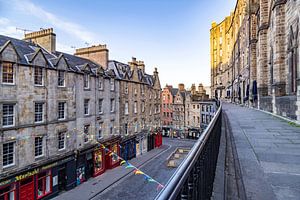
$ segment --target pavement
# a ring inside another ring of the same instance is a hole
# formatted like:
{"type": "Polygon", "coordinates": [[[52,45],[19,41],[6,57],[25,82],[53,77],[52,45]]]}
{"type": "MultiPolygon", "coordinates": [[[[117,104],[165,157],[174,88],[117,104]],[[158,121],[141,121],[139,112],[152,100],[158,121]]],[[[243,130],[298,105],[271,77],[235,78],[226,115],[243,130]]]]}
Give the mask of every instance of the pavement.
{"type": "MultiPolygon", "coordinates": [[[[125,169],[122,165],[113,169],[107,171],[103,174],[97,177],[89,179],[89,180],[71,190],[61,194],[53,199],[58,200],[69,200],[102,199],[154,199],[159,191],[156,190],[157,186],[155,183],[146,183],[142,176],[134,175],[132,169],[125,169]]],[[[166,158],[178,147],[193,147],[195,140],[163,138],[163,145],[159,148],[154,149],[140,156],[129,161],[133,165],[137,167],[161,183],[166,184],[168,180],[176,170],[176,168],[170,168],[166,167],[166,158]]]]}
{"type": "MultiPolygon", "coordinates": [[[[265,200],[271,200],[275,199],[282,200],[300,200],[300,128],[292,125],[286,121],[263,112],[256,110],[240,106],[227,103],[223,103],[223,113],[225,117],[225,122],[228,126],[228,131],[232,140],[232,144],[231,149],[226,157],[229,165],[234,165],[235,171],[229,170],[229,175],[235,179],[230,182],[234,186],[225,187],[224,191],[228,193],[227,199],[243,199],[243,191],[246,199],[265,200]],[[233,157],[230,158],[230,151],[233,157]],[[235,192],[240,194],[234,194],[235,192]]],[[[225,181],[228,176],[228,170],[225,170],[225,181]]],[[[230,140],[227,139],[227,145],[230,140]]]]}

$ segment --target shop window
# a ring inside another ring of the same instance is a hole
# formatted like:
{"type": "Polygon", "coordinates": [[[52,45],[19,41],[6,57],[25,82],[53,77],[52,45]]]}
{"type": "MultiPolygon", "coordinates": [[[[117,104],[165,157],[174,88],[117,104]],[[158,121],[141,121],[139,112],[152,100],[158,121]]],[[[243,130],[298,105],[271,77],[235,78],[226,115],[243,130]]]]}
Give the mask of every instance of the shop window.
{"type": "Polygon", "coordinates": [[[50,171],[43,172],[39,174],[38,173],[37,186],[37,193],[38,199],[39,199],[47,195],[52,192],[52,185],[51,181],[52,177],[51,175],[51,171],[49,170],[50,171]]]}
{"type": "Polygon", "coordinates": [[[2,83],[9,84],[14,84],[14,70],[13,65],[12,63],[4,62],[2,64],[2,83]]]}
{"type": "Polygon", "coordinates": [[[94,152],[94,174],[96,175],[100,172],[102,171],[103,167],[103,154],[102,156],[103,152],[100,150],[98,150],[94,152]]]}
{"type": "Polygon", "coordinates": [[[43,86],[43,69],[40,67],[35,67],[34,70],[34,84],[39,86],[43,86]]]}
{"type": "Polygon", "coordinates": [[[2,148],[3,156],[3,167],[6,167],[14,165],[15,161],[15,142],[11,142],[3,144],[3,150],[2,148]]]}
{"type": "Polygon", "coordinates": [[[114,163],[118,162],[118,144],[113,144],[111,150],[114,154],[113,154],[111,158],[112,158],[112,164],[116,164],[114,163]]]}
{"type": "Polygon", "coordinates": [[[0,200],[15,200],[16,198],[16,188],[15,184],[11,184],[11,185],[4,187],[0,188],[0,200]]]}

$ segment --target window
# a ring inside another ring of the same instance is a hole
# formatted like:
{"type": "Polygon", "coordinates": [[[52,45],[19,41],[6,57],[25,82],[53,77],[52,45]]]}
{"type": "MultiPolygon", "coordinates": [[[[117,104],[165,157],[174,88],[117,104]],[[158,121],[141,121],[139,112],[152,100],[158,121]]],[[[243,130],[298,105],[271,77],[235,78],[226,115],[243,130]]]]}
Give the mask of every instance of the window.
{"type": "Polygon", "coordinates": [[[65,104],[67,103],[63,102],[59,102],[58,105],[58,119],[65,119],[65,104]]]}
{"type": "Polygon", "coordinates": [[[195,109],[195,105],[193,105],[193,109],[195,109]]]}
{"type": "Polygon", "coordinates": [[[134,113],[137,113],[137,101],[135,101],[134,104],[134,113]]]}
{"type": "Polygon", "coordinates": [[[144,95],[144,85],[141,85],[141,94],[144,95]]]}
{"type": "Polygon", "coordinates": [[[205,115],[203,113],[201,116],[201,122],[204,123],[205,123],[205,115]]]}
{"type": "Polygon", "coordinates": [[[14,82],[14,70],[13,65],[12,63],[4,62],[2,64],[2,83],[11,84],[15,83],[14,82]]]}
{"type": "Polygon", "coordinates": [[[102,114],[103,112],[103,99],[99,99],[98,104],[99,102],[98,109],[99,114],[102,114]]]}
{"type": "Polygon", "coordinates": [[[197,120],[199,124],[200,122],[200,117],[198,115],[197,120]]]}
{"type": "Polygon", "coordinates": [[[8,142],[10,143],[5,143],[4,142],[2,151],[3,153],[3,167],[7,167],[12,166],[15,164],[15,142],[8,142]]]}
{"type": "Polygon", "coordinates": [[[61,150],[65,149],[66,143],[66,133],[64,132],[59,132],[58,135],[58,149],[61,150]]]}
{"type": "Polygon", "coordinates": [[[43,122],[43,103],[35,103],[35,122],[43,122]]]}
{"type": "Polygon", "coordinates": [[[152,113],[152,107],[150,103],[149,108],[149,115],[153,114],[152,113]]]}
{"type": "Polygon", "coordinates": [[[84,115],[89,115],[89,99],[84,99],[84,115]]]}
{"type": "Polygon", "coordinates": [[[15,184],[10,184],[10,185],[0,189],[0,199],[3,200],[12,200],[16,199],[16,188],[15,184]]]}
{"type": "Polygon", "coordinates": [[[61,70],[58,70],[58,86],[63,87],[65,86],[65,72],[61,70]]]}
{"type": "Polygon", "coordinates": [[[134,94],[137,95],[137,88],[134,88],[134,94]]]}
{"type": "Polygon", "coordinates": [[[115,111],[115,103],[114,99],[111,99],[110,104],[110,111],[113,112],[115,111]]]}
{"type": "Polygon", "coordinates": [[[129,109],[128,104],[128,102],[125,102],[125,115],[128,115],[129,114],[129,110],[127,109],[129,109]]]}
{"type": "Polygon", "coordinates": [[[200,109],[200,105],[197,105],[197,109],[200,109]]]}
{"type": "Polygon", "coordinates": [[[141,104],[141,112],[143,112],[144,114],[145,110],[145,103],[144,100],[141,104]]]}
{"type": "Polygon", "coordinates": [[[110,90],[113,91],[114,91],[115,87],[115,84],[114,79],[110,79],[110,90]]]}
{"type": "Polygon", "coordinates": [[[39,86],[43,86],[43,69],[40,67],[35,67],[34,70],[34,84],[39,86]]]}
{"type": "Polygon", "coordinates": [[[35,140],[35,157],[39,157],[43,156],[43,137],[36,137],[35,140]]]}
{"type": "Polygon", "coordinates": [[[113,135],[114,133],[114,121],[112,120],[110,124],[110,134],[113,135]]]}
{"type": "Polygon", "coordinates": [[[84,89],[89,89],[89,75],[88,74],[84,74],[84,89]]]}
{"type": "Polygon", "coordinates": [[[98,139],[101,139],[102,137],[102,131],[103,123],[99,123],[98,137],[98,139]]]}
{"type": "Polygon", "coordinates": [[[85,125],[84,128],[84,141],[85,143],[89,141],[89,129],[90,125],[85,125]]]}
{"type": "Polygon", "coordinates": [[[15,121],[14,116],[14,106],[16,105],[12,104],[4,104],[2,105],[3,113],[3,121],[2,119],[3,127],[15,126],[14,125],[15,121]]]}
{"type": "Polygon", "coordinates": [[[52,192],[52,183],[51,178],[52,180],[51,171],[49,170],[38,174],[37,185],[38,195],[38,199],[42,198],[43,197],[52,192]]]}
{"type": "Polygon", "coordinates": [[[103,78],[100,77],[99,80],[99,90],[103,90],[104,86],[103,83],[104,85],[103,78]]]}
{"type": "Polygon", "coordinates": [[[125,94],[128,94],[128,84],[129,83],[125,82],[125,94]]]}
{"type": "Polygon", "coordinates": [[[195,124],[195,116],[193,116],[193,121],[195,124]]]}
{"type": "Polygon", "coordinates": [[[134,132],[137,132],[138,130],[138,121],[137,123],[136,121],[135,126],[134,132]]]}
{"type": "Polygon", "coordinates": [[[127,122],[124,126],[125,133],[127,136],[128,132],[128,126],[127,122]]]}

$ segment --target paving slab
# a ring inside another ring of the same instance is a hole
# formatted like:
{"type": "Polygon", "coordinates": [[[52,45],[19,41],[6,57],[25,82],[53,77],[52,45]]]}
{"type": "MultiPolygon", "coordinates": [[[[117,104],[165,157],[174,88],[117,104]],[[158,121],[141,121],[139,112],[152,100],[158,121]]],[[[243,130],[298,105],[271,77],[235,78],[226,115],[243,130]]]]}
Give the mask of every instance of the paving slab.
{"type": "Polygon", "coordinates": [[[246,193],[247,199],[277,199],[281,200],[292,199],[300,199],[300,145],[299,141],[300,133],[300,128],[291,125],[286,121],[260,111],[227,103],[223,103],[223,108],[230,124],[232,136],[235,143],[237,155],[240,164],[242,177],[246,193]]]}

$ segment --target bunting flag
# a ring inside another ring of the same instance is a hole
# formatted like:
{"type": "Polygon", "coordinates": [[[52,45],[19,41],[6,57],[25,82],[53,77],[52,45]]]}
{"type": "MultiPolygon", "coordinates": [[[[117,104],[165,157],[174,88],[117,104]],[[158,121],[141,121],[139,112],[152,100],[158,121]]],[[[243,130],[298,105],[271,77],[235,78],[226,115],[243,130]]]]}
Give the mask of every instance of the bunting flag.
{"type": "Polygon", "coordinates": [[[145,174],[143,172],[137,169],[134,171],[135,176],[136,175],[140,175],[145,174]]]}
{"type": "Polygon", "coordinates": [[[131,168],[135,168],[133,165],[129,164],[125,167],[126,169],[131,168]]]}
{"type": "MultiPolygon", "coordinates": [[[[126,163],[126,161],[122,160],[120,163],[120,165],[122,165],[126,163]]],[[[120,157],[119,156],[119,158],[120,158],[120,157]]]]}
{"type": "Polygon", "coordinates": [[[156,189],[158,190],[156,191],[158,191],[164,187],[165,186],[159,183],[156,189]]]}

